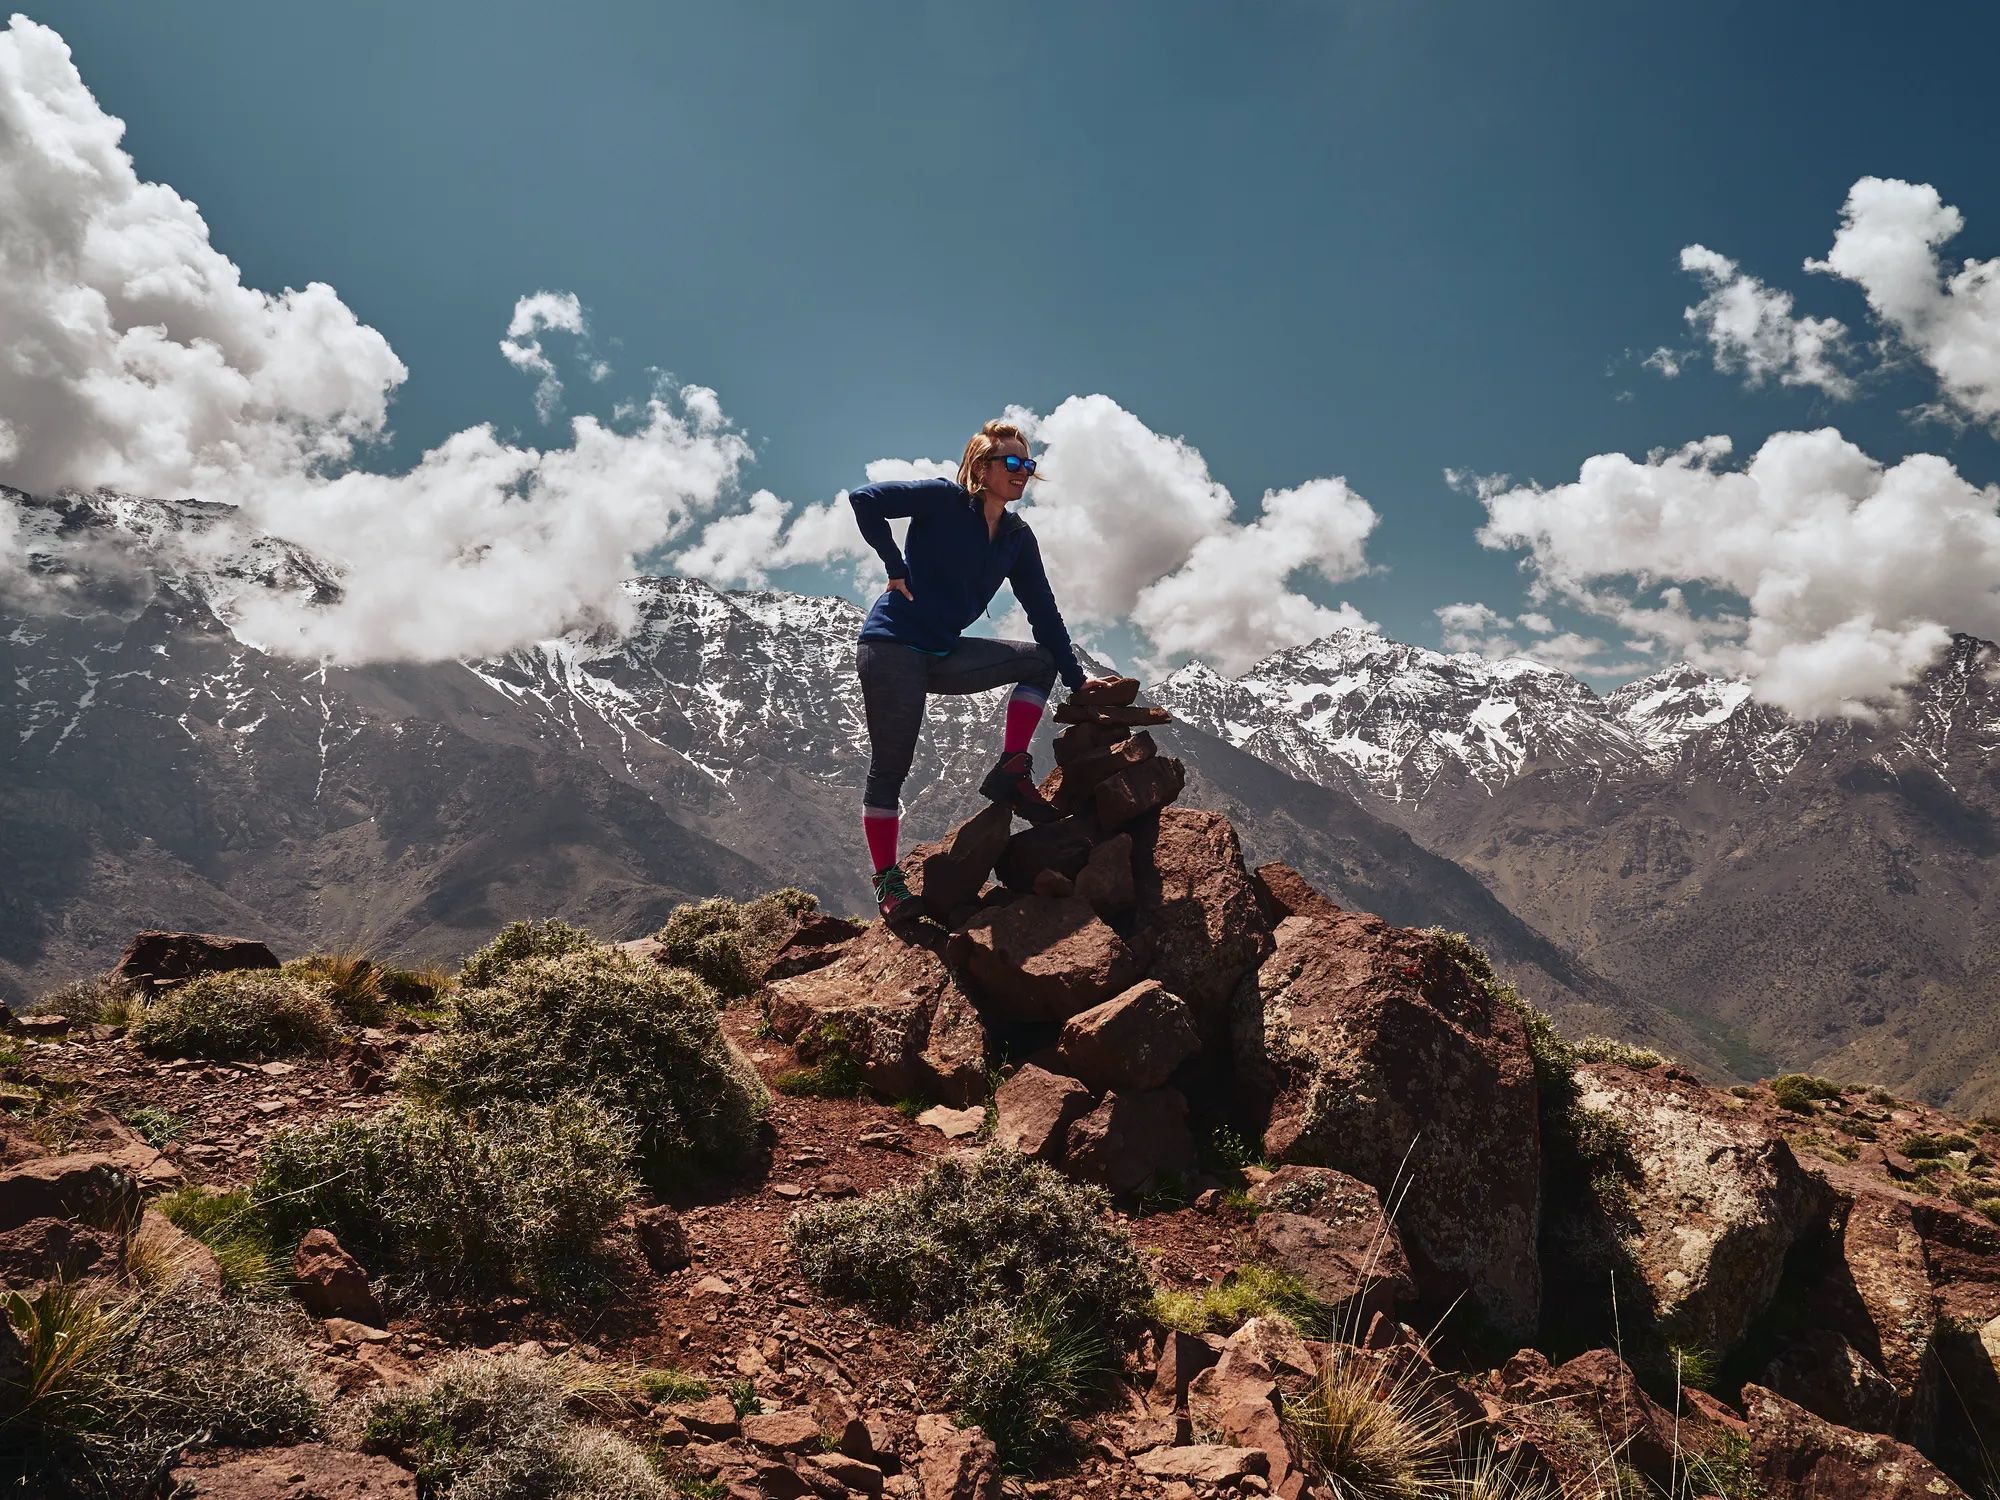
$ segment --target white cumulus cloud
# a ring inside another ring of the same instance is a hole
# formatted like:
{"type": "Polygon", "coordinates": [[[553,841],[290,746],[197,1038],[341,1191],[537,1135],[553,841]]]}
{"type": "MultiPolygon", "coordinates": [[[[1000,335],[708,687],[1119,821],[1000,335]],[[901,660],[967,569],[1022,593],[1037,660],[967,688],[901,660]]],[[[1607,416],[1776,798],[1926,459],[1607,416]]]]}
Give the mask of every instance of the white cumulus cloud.
{"type": "Polygon", "coordinates": [[[1830,428],[1774,434],[1742,468],[1730,467],[1730,440],[1718,436],[1639,460],[1617,453],[1586,459],[1574,484],[1499,488],[1482,496],[1489,517],[1479,541],[1495,549],[1525,549],[1537,590],[1610,620],[1648,642],[1674,646],[1701,666],[1746,677],[1760,697],[1800,716],[1867,715],[1886,703],[1943,648],[1954,628],[1992,636],[2000,627],[2000,488],[1968,482],[1945,458],[1920,453],[1886,466],[1830,428]],[[1700,613],[1687,597],[1691,586],[1734,600],[1700,613]]]}
{"type": "Polygon", "coordinates": [[[1809,261],[1806,268],[1844,278],[1862,288],[1872,312],[1934,372],[1951,407],[1969,417],[2000,428],[2000,258],[1964,261],[1954,269],[1943,264],[1939,248],[1960,233],[1965,224],[1959,209],[1945,203],[1935,186],[1866,176],[1850,188],[1834,243],[1825,260],[1809,261]]]}
{"type": "MultiPolygon", "coordinates": [[[[1852,396],[1855,382],[1842,367],[1848,330],[1838,319],[1795,315],[1792,293],[1771,287],[1741,270],[1734,260],[1696,243],[1681,250],[1681,268],[1699,278],[1707,291],[1701,302],[1684,310],[1687,321],[1708,343],[1716,369],[1727,373],[1742,372],[1752,386],[1774,378],[1782,384],[1815,387],[1838,399],[1852,396]]],[[[1669,378],[1680,372],[1673,351],[1660,349],[1646,361],[1669,378]]]]}
{"type": "MultiPolygon", "coordinates": [[[[621,585],[641,557],[712,513],[751,454],[711,390],[689,384],[623,410],[618,428],[584,416],[572,420],[566,447],[517,446],[483,425],[449,436],[404,474],[364,473],[351,463],[386,432],[390,398],[407,373],[382,334],[362,323],[324,282],[273,295],[244,285],[238,267],[213,245],[197,207],[164,184],[141,182],[121,142],[124,127],[97,104],[58,33],[17,15],[0,38],[0,404],[7,426],[0,480],[35,493],[69,487],[234,502],[250,526],[292,539],[328,559],[341,575],[342,597],[330,606],[248,590],[235,605],[240,629],[271,649],[341,660],[438,659],[497,652],[581,625],[625,619],[621,585]]],[[[518,303],[504,347],[515,365],[546,376],[537,331],[584,331],[575,297],[543,291],[518,303]]]]}
{"type": "MultiPolygon", "coordinates": [[[[585,331],[585,319],[576,294],[541,291],[518,299],[504,338],[499,345],[502,354],[515,367],[539,377],[535,397],[536,411],[543,422],[549,421],[560,403],[562,386],[554,366],[535,335],[551,329],[581,336],[585,331]]],[[[591,378],[599,381],[611,372],[601,361],[591,368],[591,378]]]]}

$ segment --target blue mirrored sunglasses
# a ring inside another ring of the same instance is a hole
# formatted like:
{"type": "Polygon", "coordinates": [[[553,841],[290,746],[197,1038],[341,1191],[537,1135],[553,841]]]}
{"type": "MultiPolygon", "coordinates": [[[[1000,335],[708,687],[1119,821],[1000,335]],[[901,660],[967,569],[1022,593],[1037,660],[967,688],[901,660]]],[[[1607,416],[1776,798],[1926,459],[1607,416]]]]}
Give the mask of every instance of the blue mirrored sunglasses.
{"type": "Polygon", "coordinates": [[[1024,459],[1016,455],[1000,455],[998,461],[1002,462],[1008,473],[1024,473],[1031,476],[1035,474],[1037,467],[1036,461],[1032,459],[1024,459]]]}

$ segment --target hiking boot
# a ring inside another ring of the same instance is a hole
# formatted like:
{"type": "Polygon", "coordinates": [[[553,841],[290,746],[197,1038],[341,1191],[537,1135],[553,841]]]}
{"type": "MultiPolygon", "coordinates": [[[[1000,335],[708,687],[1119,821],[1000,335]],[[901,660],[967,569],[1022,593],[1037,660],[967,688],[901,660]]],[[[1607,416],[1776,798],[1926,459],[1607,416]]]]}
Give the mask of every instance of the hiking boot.
{"type": "Polygon", "coordinates": [[[1042,796],[1032,773],[1031,758],[1027,750],[1002,755],[980,786],[979,791],[985,797],[1010,808],[1033,824],[1044,824],[1058,819],[1064,815],[1042,796]]]}
{"type": "Polygon", "coordinates": [[[891,865],[873,876],[873,886],[882,918],[892,926],[903,925],[921,918],[925,911],[922,901],[911,893],[899,867],[891,865]]]}

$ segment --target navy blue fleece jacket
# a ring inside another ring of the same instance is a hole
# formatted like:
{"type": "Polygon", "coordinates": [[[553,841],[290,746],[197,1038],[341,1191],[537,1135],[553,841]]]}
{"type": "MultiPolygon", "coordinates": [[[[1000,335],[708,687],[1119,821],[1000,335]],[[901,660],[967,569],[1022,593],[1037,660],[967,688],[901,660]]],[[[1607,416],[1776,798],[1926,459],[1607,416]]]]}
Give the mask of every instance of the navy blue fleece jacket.
{"type": "Polygon", "coordinates": [[[989,539],[980,501],[950,479],[869,483],[848,495],[861,533],[882,559],[889,579],[906,578],[914,598],[886,590],[869,613],[858,639],[895,642],[934,653],[948,652],[1006,581],[1028,617],[1034,640],[1052,654],[1062,681],[1073,691],[1086,680],[1046,577],[1037,541],[1029,525],[1010,510],[989,539]],[[903,550],[899,551],[888,521],[895,516],[911,518],[903,550]]]}

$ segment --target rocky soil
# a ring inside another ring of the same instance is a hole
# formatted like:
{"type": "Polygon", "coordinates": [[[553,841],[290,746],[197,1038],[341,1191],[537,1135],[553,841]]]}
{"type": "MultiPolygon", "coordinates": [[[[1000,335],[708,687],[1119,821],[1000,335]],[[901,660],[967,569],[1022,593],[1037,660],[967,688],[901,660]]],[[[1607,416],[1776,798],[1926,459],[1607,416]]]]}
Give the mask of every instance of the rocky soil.
{"type": "MultiPolygon", "coordinates": [[[[1069,712],[1045,792],[1066,816],[1023,832],[984,812],[904,862],[932,918],[900,931],[807,914],[723,1027],[766,1081],[835,1062],[862,1085],[856,1098],[776,1094],[750,1172],[628,1211],[611,1246],[616,1286],[587,1311],[562,1312],[518,1298],[457,1303],[399,1295],[317,1229],[293,1258],[294,1296],[315,1314],[314,1357],[337,1392],[406,1388],[462,1350],[606,1373],[642,1367],[702,1377],[712,1394],[690,1400],[628,1393],[589,1414],[650,1448],[682,1495],[1125,1496],[1460,1494],[1789,1497],[1994,1494],[2000,1418],[2000,1126],[1961,1120],[1853,1083],[1791,1078],[1720,1092],[1667,1059],[1606,1044],[1565,1044],[1459,941],[1339,907],[1283,865],[1248,869],[1226,819],[1175,804],[1186,775],[1126,696],[1069,712]],[[783,1231],[799,1208],[914,1182],[942,1157],[1019,1151],[1102,1188],[1166,1297],[1123,1349],[1112,1387],[1078,1410],[1061,1460],[1010,1473],[986,1434],[955,1419],[924,1339],[808,1287],[783,1231]],[[1359,1483],[1311,1417],[1334,1386],[1429,1416],[1411,1490],[1359,1483]],[[1200,1295],[1240,1282],[1246,1266],[1284,1274],[1309,1302],[1189,1319],[1200,1295]]],[[[115,1281],[130,1271],[142,1200],[180,1184],[245,1185],[263,1139],[288,1124],[385,1108],[398,1059],[428,1043],[440,1017],[402,1011],[323,1056],[233,1064],[142,1055],[119,1028],[21,1020],[0,1118],[0,1278],[26,1291],[61,1269],[115,1281]]],[[[323,1442],[243,1453],[199,1444],[180,1456],[157,1492],[220,1497],[416,1495],[417,1479],[394,1464],[323,1442]]]]}

